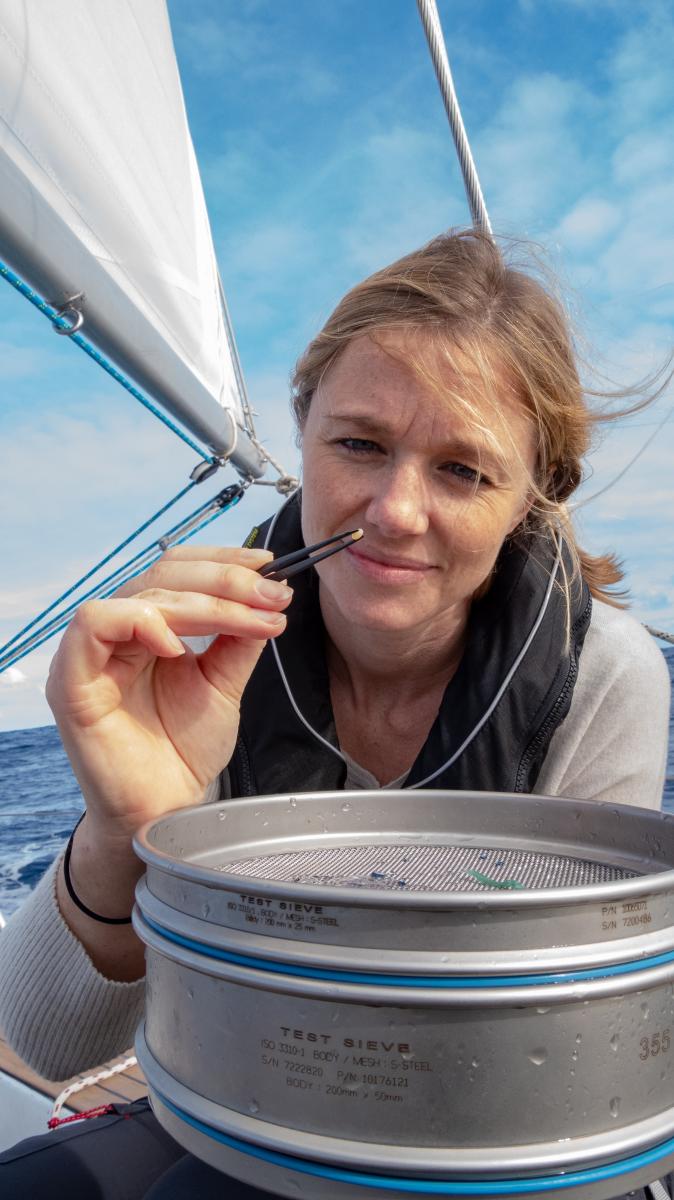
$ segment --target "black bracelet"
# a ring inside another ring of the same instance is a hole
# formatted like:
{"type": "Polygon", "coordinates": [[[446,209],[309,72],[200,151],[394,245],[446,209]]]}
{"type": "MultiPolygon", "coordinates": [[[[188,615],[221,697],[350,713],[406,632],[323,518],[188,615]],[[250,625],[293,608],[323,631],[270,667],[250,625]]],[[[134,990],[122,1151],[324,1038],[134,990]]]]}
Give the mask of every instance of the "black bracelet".
{"type": "Polygon", "coordinates": [[[132,916],[115,918],[106,917],[96,913],[87,907],[79,898],[75,892],[70,875],[70,861],[74,838],[76,832],[85,815],[83,813],[73,830],[67,845],[63,861],[64,879],[69,896],[78,909],[93,920],[110,925],[116,925],[131,924],[132,916]]]}

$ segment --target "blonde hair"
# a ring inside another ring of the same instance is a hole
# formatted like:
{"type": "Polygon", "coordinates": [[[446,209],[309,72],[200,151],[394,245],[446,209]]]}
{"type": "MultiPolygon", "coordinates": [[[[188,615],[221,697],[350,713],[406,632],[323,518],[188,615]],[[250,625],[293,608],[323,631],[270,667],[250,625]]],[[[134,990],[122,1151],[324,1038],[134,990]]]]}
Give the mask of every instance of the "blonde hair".
{"type": "MultiPolygon", "coordinates": [[[[467,360],[495,398],[494,367],[503,369],[534,423],[537,439],[537,462],[530,488],[532,503],[528,515],[512,536],[562,530],[571,555],[574,576],[580,570],[594,596],[618,607],[624,607],[626,592],[610,590],[624,578],[621,564],[613,554],[590,555],[578,545],[566,503],[582,479],[582,459],[589,449],[594,425],[642,407],[652,396],[620,412],[592,411],[580,381],[570,324],[560,300],[530,272],[511,265],[491,237],[482,231],[471,229],[446,233],[361,282],[345,295],[298,361],[292,380],[292,405],[300,436],[315,392],[326,372],[352,340],[368,334],[389,350],[384,334],[405,331],[428,347],[429,339],[445,363],[464,376],[467,360]]],[[[405,352],[404,361],[436,389],[442,389],[442,374],[429,371],[427,354],[405,352]]],[[[624,397],[635,393],[627,389],[612,393],[594,392],[586,394],[624,397]]],[[[474,414],[468,395],[451,396],[474,414]]]]}

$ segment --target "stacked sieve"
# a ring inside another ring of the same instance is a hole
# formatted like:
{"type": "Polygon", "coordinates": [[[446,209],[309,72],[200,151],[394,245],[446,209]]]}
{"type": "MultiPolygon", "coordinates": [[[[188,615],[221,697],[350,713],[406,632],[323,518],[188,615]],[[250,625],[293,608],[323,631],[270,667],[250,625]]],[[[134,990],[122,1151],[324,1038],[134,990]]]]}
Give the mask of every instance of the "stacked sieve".
{"type": "Polygon", "coordinates": [[[535,796],[428,791],[325,792],[238,800],[172,813],[138,832],[136,850],[148,869],[138,888],[134,925],[147,947],[147,1008],[136,1048],[159,1120],[184,1147],[224,1172],[279,1196],[395,1200],[416,1196],[610,1199],[674,1170],[674,818],[641,809],[535,796]]]}

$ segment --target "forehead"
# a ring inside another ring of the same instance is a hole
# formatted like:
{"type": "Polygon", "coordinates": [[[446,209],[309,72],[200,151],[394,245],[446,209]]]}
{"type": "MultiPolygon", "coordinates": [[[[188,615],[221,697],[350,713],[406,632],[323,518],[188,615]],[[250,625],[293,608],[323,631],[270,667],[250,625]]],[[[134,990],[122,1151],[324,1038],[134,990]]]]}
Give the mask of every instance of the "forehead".
{"type": "Polygon", "coordinates": [[[508,457],[508,444],[518,455],[533,445],[533,424],[525,405],[495,355],[474,357],[466,351],[454,350],[451,354],[422,336],[388,333],[375,339],[367,336],[354,339],[330,367],[312,403],[312,409],[318,400],[316,416],[328,421],[355,420],[374,429],[391,425],[391,432],[402,434],[413,422],[427,430],[428,435],[442,440],[457,436],[508,457]]]}

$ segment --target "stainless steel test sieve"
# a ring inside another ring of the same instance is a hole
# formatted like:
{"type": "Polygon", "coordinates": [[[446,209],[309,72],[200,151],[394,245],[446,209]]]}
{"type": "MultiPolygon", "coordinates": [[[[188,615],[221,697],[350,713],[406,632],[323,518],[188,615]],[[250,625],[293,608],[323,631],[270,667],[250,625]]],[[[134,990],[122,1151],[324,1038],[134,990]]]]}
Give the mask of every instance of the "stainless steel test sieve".
{"type": "Polygon", "coordinates": [[[148,872],[138,888],[134,925],[147,946],[147,1013],[136,1047],[160,1121],[188,1149],[230,1174],[282,1196],[314,1198],[444,1196],[572,1197],[576,1200],[609,1200],[674,1168],[674,818],[636,808],[509,794],[378,791],[265,797],[175,812],[140,831],[135,844],[148,872]]]}

